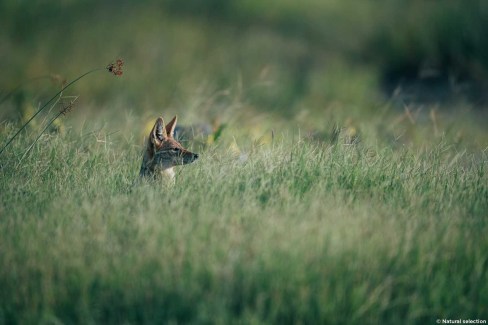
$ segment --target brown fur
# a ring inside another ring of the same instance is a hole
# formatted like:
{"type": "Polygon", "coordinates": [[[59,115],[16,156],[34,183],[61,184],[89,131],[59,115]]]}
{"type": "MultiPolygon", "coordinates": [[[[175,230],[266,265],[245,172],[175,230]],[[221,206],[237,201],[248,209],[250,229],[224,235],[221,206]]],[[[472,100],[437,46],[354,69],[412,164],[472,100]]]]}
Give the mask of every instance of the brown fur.
{"type": "Polygon", "coordinates": [[[194,161],[198,158],[198,154],[193,153],[182,147],[180,143],[173,138],[175,128],[177,121],[176,115],[166,126],[162,117],[159,117],[156,121],[150,133],[144,154],[139,176],[150,176],[154,177],[159,174],[165,175],[172,179],[174,178],[174,174],[173,167],[175,166],[188,164],[194,161]]]}

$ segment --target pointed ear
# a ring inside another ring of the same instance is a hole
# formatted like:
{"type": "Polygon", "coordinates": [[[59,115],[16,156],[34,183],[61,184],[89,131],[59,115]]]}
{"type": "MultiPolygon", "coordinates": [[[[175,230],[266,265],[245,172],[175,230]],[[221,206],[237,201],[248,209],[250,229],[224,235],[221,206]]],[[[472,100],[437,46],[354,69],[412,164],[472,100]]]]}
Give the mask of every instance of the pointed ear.
{"type": "Polygon", "coordinates": [[[164,127],[164,120],[160,116],[156,121],[156,122],[151,131],[150,135],[150,139],[151,143],[157,146],[157,147],[160,146],[162,141],[167,138],[167,135],[166,130],[164,127]]]}
{"type": "Polygon", "coordinates": [[[166,132],[168,137],[173,137],[175,128],[177,121],[177,116],[176,116],[165,126],[166,132]]]}

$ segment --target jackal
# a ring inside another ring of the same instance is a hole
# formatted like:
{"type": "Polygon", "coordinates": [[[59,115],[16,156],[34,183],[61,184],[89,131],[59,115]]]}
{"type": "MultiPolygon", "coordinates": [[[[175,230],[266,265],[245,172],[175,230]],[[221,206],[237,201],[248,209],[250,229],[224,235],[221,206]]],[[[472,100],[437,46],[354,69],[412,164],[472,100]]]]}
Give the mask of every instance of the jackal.
{"type": "Polygon", "coordinates": [[[176,115],[166,126],[162,117],[158,118],[149,135],[140,170],[140,177],[149,176],[154,177],[160,174],[174,181],[174,175],[173,167],[175,166],[188,164],[194,161],[198,158],[198,154],[193,153],[183,148],[181,144],[173,138],[175,128],[177,121],[176,115]]]}

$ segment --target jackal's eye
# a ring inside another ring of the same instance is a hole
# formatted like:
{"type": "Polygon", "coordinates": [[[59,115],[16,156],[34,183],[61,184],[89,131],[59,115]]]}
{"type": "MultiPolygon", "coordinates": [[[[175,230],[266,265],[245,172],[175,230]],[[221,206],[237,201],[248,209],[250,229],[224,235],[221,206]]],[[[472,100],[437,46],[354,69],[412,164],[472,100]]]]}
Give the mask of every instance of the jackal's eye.
{"type": "Polygon", "coordinates": [[[177,152],[181,151],[180,150],[179,148],[172,148],[171,150],[176,153],[177,152]]]}

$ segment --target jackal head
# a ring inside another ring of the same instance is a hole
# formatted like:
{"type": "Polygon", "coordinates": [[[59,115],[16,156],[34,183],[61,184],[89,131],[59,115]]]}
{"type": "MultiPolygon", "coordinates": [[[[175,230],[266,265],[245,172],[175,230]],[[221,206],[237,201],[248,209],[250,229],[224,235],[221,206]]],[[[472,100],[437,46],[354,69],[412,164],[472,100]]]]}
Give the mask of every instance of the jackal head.
{"type": "Polygon", "coordinates": [[[141,176],[151,175],[157,172],[166,172],[169,176],[173,177],[173,173],[172,168],[175,166],[188,164],[194,161],[198,158],[198,154],[193,153],[183,148],[181,144],[173,138],[175,128],[177,121],[176,115],[169,123],[165,125],[163,118],[159,117],[156,121],[149,135],[149,136],[140,171],[141,176]]]}

